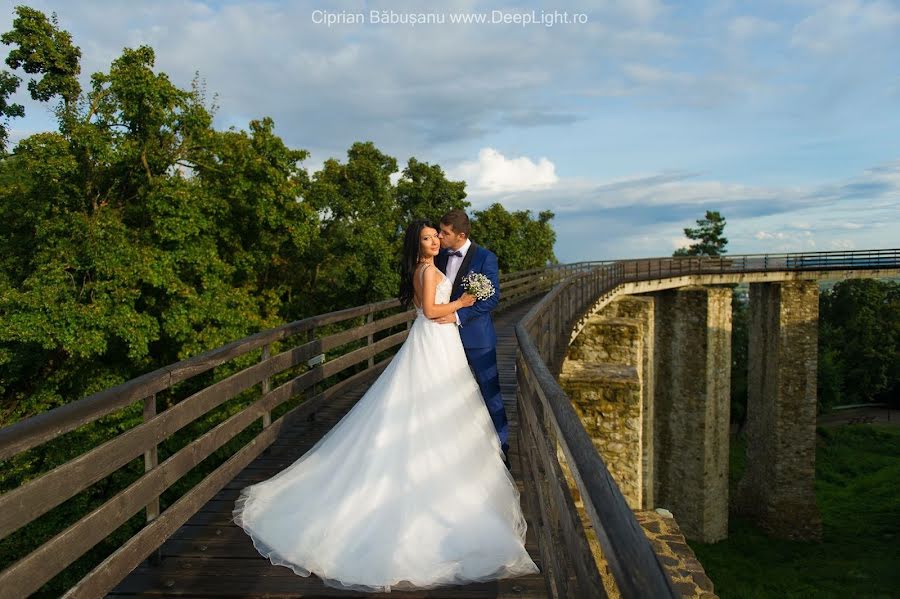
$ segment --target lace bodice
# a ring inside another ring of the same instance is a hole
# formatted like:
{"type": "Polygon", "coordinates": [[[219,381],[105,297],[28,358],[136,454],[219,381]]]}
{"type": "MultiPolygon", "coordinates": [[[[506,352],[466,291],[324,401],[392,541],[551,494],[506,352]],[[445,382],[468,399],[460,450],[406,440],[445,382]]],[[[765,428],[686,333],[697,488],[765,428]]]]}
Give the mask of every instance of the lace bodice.
{"type": "MultiPolygon", "coordinates": [[[[452,291],[452,284],[450,280],[441,273],[441,281],[436,285],[434,304],[446,304],[450,302],[450,298],[452,291]]],[[[417,311],[421,313],[423,309],[419,306],[416,306],[417,311]]],[[[420,277],[424,276],[424,268],[420,273],[420,277]]]]}
{"type": "Polygon", "coordinates": [[[442,279],[436,288],[435,297],[435,304],[445,304],[449,303],[452,290],[452,285],[449,279],[442,274],[442,279]]]}

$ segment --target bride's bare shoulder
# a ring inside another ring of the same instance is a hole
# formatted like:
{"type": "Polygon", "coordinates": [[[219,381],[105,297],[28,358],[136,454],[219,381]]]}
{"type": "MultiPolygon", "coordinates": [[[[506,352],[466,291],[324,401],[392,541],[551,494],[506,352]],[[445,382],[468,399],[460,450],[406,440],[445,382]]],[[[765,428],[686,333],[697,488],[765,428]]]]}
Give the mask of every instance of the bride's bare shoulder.
{"type": "Polygon", "coordinates": [[[419,267],[420,275],[427,279],[440,279],[444,277],[443,273],[433,264],[425,264],[419,267]]]}

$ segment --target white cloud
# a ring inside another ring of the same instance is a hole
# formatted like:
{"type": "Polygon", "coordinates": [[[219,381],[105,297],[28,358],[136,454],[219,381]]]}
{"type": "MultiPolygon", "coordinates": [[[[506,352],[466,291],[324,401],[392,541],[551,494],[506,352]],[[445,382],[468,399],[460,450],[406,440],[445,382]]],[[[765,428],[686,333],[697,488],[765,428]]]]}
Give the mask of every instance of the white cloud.
{"type": "Polygon", "coordinates": [[[683,236],[672,236],[691,226],[708,210],[719,210],[727,219],[726,235],[731,253],[805,251],[829,246],[829,239],[848,240],[860,247],[895,247],[900,225],[900,162],[891,162],[866,170],[858,176],[846,180],[803,186],[762,186],[703,179],[701,174],[689,172],[671,172],[598,182],[582,178],[561,178],[549,189],[480,193],[474,208],[480,209],[495,201],[500,202],[509,210],[539,210],[551,208],[556,215],[554,226],[558,234],[557,255],[564,260],[670,255],[673,250],[691,243],[683,236]]]}
{"type": "Polygon", "coordinates": [[[787,234],[783,232],[775,232],[775,233],[764,231],[758,231],[754,234],[754,238],[758,240],[762,240],[785,239],[787,236],[787,234]]]}
{"type": "Polygon", "coordinates": [[[657,0],[617,0],[615,3],[622,12],[638,22],[648,22],[658,17],[664,12],[665,8],[663,4],[657,0]]]}
{"type": "MultiPolygon", "coordinates": [[[[682,236],[670,238],[670,243],[673,251],[678,249],[690,247],[695,241],[683,235],[682,236]]],[[[646,243],[650,238],[644,235],[643,239],[646,243]]]]}
{"type": "Polygon", "coordinates": [[[641,84],[682,83],[687,83],[692,82],[693,78],[684,74],[665,70],[642,64],[627,64],[623,66],[623,71],[627,77],[636,83],[641,84]]]}
{"type": "Polygon", "coordinates": [[[463,162],[449,172],[451,177],[465,180],[474,192],[503,193],[546,188],[556,183],[559,179],[555,172],[555,165],[544,156],[536,162],[527,157],[508,158],[493,148],[483,148],[479,153],[478,160],[463,162]]]}
{"type": "Polygon", "coordinates": [[[766,35],[774,33],[780,29],[777,23],[757,17],[744,15],[732,19],[728,24],[728,32],[733,39],[740,41],[746,41],[754,37],[766,35]]]}
{"type": "Polygon", "coordinates": [[[853,240],[847,239],[834,239],[829,242],[832,249],[837,250],[851,250],[856,248],[856,244],[853,240]]]}
{"type": "Polygon", "coordinates": [[[864,41],[867,36],[883,34],[896,35],[900,32],[900,11],[895,4],[878,0],[874,1],[854,0],[831,0],[820,4],[815,12],[802,20],[795,26],[790,44],[815,52],[824,53],[843,51],[858,41],[864,41]]]}
{"type": "MultiPolygon", "coordinates": [[[[774,244],[828,244],[829,237],[863,247],[895,245],[900,221],[900,163],[896,145],[900,88],[894,56],[900,55],[900,7],[895,0],[794,1],[790,7],[722,0],[697,5],[656,0],[575,0],[561,10],[589,13],[589,23],[578,27],[416,26],[344,25],[330,28],[311,23],[312,0],[223,2],[203,0],[161,0],[127,3],[116,0],[80,0],[76,3],[31,0],[27,3],[48,13],[55,10],[82,50],[83,81],[120,55],[123,46],[152,45],[157,53],[156,69],[184,88],[198,69],[211,95],[219,93],[216,127],[246,127],[249,120],[270,114],[286,144],[312,151],[304,166],[314,172],[327,158],[343,159],[351,142],[369,140],[403,164],[409,155],[443,167],[450,177],[468,179],[475,210],[497,200],[510,209],[555,210],[561,259],[589,257],[605,242],[620,256],[667,252],[678,234],[706,209],[721,209],[729,220],[728,235],[734,249],[775,249],[774,244]],[[894,159],[862,173],[859,165],[894,159]],[[579,174],[562,178],[556,170],[579,174]]],[[[413,10],[414,2],[345,0],[328,6],[332,11],[413,10]]],[[[47,109],[25,101],[28,118],[11,122],[13,141],[40,128],[36,121],[47,109]]],[[[481,11],[502,7],[479,0],[449,0],[433,11],[481,11]]],[[[0,0],[8,29],[16,1],[0,0]]]]}

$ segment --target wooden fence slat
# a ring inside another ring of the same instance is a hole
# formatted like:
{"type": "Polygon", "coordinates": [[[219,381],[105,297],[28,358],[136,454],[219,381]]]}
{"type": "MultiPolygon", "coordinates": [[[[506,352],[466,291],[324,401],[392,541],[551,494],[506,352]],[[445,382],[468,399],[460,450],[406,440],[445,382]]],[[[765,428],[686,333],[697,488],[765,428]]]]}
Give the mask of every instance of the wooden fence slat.
{"type": "MultiPolygon", "coordinates": [[[[374,333],[368,333],[367,338],[367,346],[371,346],[374,341],[374,333]]],[[[371,368],[374,364],[374,356],[370,356],[368,360],[368,367],[371,368]]],[[[373,319],[373,315],[369,314],[366,318],[367,325],[371,325],[373,319]]]]}
{"type": "MultiPolygon", "coordinates": [[[[121,491],[112,498],[17,562],[0,573],[0,588],[12,588],[25,595],[33,592],[111,533],[144,506],[150,497],[156,498],[172,484],[250,425],[264,413],[268,413],[284,400],[270,394],[243,409],[179,450],[164,462],[121,491]]],[[[147,522],[155,520],[159,515],[157,502],[157,514],[147,522]]]]}
{"type": "Polygon", "coordinates": [[[540,355],[520,323],[516,327],[520,350],[528,368],[526,372],[557,433],[560,445],[584,501],[584,506],[614,577],[623,597],[676,597],[672,584],[622,495],[592,443],[569,400],[550,373],[540,355]]]}
{"type": "Polygon", "coordinates": [[[68,599],[81,598],[94,598],[102,596],[110,590],[129,572],[139,565],[148,555],[204,505],[227,482],[233,478],[268,446],[277,436],[282,424],[280,419],[268,427],[166,510],[156,519],[127,541],[83,578],[63,596],[68,599]]]}
{"type": "MultiPolygon", "coordinates": [[[[146,546],[151,546],[149,552],[160,545],[207,502],[270,444],[284,428],[291,425],[303,412],[305,402],[280,417],[227,461],[168,509],[153,523],[139,532],[71,589],[64,597],[91,597],[100,588],[98,595],[108,592],[149,554],[146,546]],[[164,526],[150,532],[145,532],[171,514],[172,518],[164,526]],[[196,493],[200,494],[194,498],[188,498],[196,493]],[[261,448],[258,443],[266,443],[261,448]]],[[[316,398],[325,399],[373,374],[367,369],[331,387],[316,398]]],[[[377,353],[390,346],[391,337],[378,342],[369,349],[377,353]]],[[[264,404],[257,401],[255,411],[273,408],[277,399],[270,394],[271,401],[264,404]]],[[[391,361],[390,357],[374,367],[379,372],[391,361]]],[[[258,417],[258,413],[252,413],[244,420],[251,421],[258,417]]],[[[395,338],[405,337],[407,331],[391,336],[395,338]]]]}
{"type": "MultiPolygon", "coordinates": [[[[145,472],[149,472],[158,466],[158,446],[155,445],[151,448],[147,449],[144,453],[145,472]]],[[[156,395],[154,394],[145,399],[143,415],[144,422],[148,421],[156,415],[156,395]]],[[[148,522],[152,520],[159,515],[160,506],[159,501],[159,496],[157,495],[150,500],[146,506],[146,517],[148,522]]]]}
{"type": "Polygon", "coordinates": [[[540,527],[538,531],[545,573],[548,577],[555,597],[564,597],[568,595],[568,588],[564,556],[553,543],[552,524],[548,519],[551,512],[547,490],[546,470],[544,470],[537,446],[533,429],[535,425],[534,414],[528,411],[527,400],[521,405],[524,409],[520,414],[520,434],[525,434],[522,438],[529,454],[526,466],[530,469],[530,478],[535,488],[539,507],[540,519],[540,527]]]}
{"type": "Polygon", "coordinates": [[[261,332],[145,374],[120,385],[99,392],[80,400],[63,405],[0,429],[0,462],[126,406],[149,395],[163,390],[267,344],[308,330],[399,306],[399,300],[391,299],[380,302],[346,309],[293,322],[261,332]]]}
{"type": "Polygon", "coordinates": [[[148,421],[134,427],[46,473],[0,496],[0,539],[8,535],[126,464],[162,439],[167,438],[197,418],[260,381],[280,362],[279,358],[292,352],[288,351],[263,363],[253,365],[199,391],[148,421]]]}
{"type": "Polygon", "coordinates": [[[406,321],[414,319],[415,315],[415,311],[411,310],[392,315],[375,321],[367,321],[367,324],[356,328],[330,335],[321,339],[320,352],[321,353],[360,339],[371,337],[373,334],[403,323],[406,321]]]}
{"type": "MultiPolygon", "coordinates": [[[[166,438],[201,415],[274,373],[284,370],[312,357],[323,345],[327,347],[341,343],[357,334],[351,330],[352,336],[341,333],[288,350],[204,388],[156,417],[81,455],[34,480],[0,496],[0,538],[4,537],[116,470],[154,445],[157,439],[166,438]]],[[[404,331],[388,337],[366,348],[349,352],[318,370],[311,371],[297,378],[304,381],[312,379],[314,383],[402,342],[409,331],[404,331]]],[[[374,322],[372,330],[382,327],[393,326],[409,316],[407,312],[374,322]]]]}
{"type": "MultiPolygon", "coordinates": [[[[553,450],[546,446],[546,441],[539,441],[536,435],[536,428],[529,423],[535,418],[534,406],[532,401],[523,401],[522,412],[529,424],[527,428],[520,423],[521,430],[525,431],[531,448],[536,448],[545,472],[550,473],[549,479],[556,482],[548,487],[553,501],[560,511],[561,531],[568,560],[578,574],[578,582],[582,596],[599,597],[606,597],[601,575],[594,560],[581,520],[555,452],[555,441],[553,450]]],[[[523,377],[520,387],[525,395],[535,393],[527,377],[523,377]]],[[[555,545],[558,550],[563,548],[559,545],[555,545]]]]}

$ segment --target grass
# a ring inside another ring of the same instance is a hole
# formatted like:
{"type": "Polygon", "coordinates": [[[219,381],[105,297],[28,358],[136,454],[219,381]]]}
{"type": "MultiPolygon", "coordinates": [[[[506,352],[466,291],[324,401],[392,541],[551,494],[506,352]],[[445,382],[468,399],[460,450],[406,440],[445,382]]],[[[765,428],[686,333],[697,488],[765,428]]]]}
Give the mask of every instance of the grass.
{"type": "MultiPolygon", "coordinates": [[[[728,539],[715,544],[690,543],[715,585],[716,593],[723,599],[768,598],[887,598],[900,596],[900,457],[900,428],[874,425],[855,425],[829,429],[818,428],[816,463],[816,494],[823,522],[823,541],[810,543],[772,539],[753,527],[747,520],[731,516],[728,539]]],[[[743,442],[732,445],[732,492],[743,468],[743,442]]]]}

